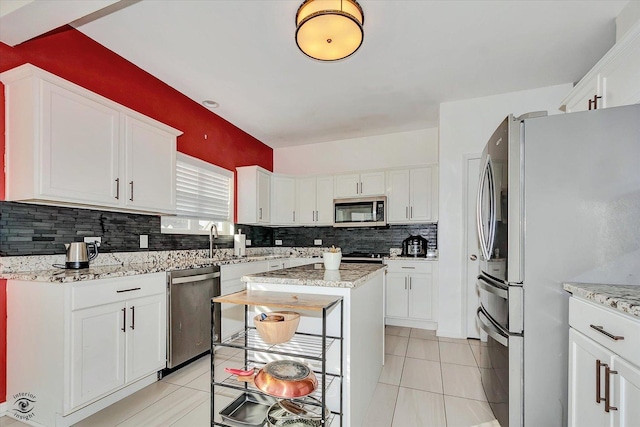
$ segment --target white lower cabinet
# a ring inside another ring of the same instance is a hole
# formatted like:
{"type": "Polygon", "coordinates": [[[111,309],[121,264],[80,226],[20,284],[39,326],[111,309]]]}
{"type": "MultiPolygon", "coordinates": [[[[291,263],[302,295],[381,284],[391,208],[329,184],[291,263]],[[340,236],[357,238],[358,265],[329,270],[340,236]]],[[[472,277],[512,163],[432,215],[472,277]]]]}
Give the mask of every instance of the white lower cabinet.
{"type": "Polygon", "coordinates": [[[35,395],[32,414],[28,419],[20,418],[20,414],[9,409],[8,415],[26,421],[49,426],[69,426],[157,380],[157,372],[166,366],[166,273],[156,273],[121,278],[94,280],[62,284],[9,280],[7,290],[8,303],[7,326],[7,406],[15,409],[22,392],[35,395]]]}
{"type": "Polygon", "coordinates": [[[640,321],[617,313],[612,310],[572,297],[570,302],[569,361],[569,427],[637,427],[640,418],[640,360],[637,340],[640,336],[640,321]]]}
{"type": "Polygon", "coordinates": [[[431,261],[417,261],[389,260],[387,263],[385,313],[385,323],[392,325],[435,329],[436,324],[437,290],[437,262],[431,261]]]}

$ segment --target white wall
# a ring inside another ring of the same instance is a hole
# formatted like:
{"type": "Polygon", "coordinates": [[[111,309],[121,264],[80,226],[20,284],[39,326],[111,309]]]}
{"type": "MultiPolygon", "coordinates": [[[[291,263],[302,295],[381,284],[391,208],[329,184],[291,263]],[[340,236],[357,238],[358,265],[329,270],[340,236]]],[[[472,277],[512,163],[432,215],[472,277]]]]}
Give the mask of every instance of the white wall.
{"type": "Polygon", "coordinates": [[[378,169],[429,164],[438,162],[438,128],[432,128],[413,131],[334,141],[315,144],[274,149],[274,172],[298,175],[328,174],[371,169],[378,169]]]}
{"type": "Polygon", "coordinates": [[[464,190],[464,155],[481,153],[486,142],[500,122],[510,113],[517,115],[533,111],[546,110],[551,114],[560,114],[558,108],[562,100],[572,88],[572,83],[555,86],[440,104],[439,141],[439,219],[438,229],[439,269],[440,274],[439,287],[439,318],[438,335],[452,337],[465,337],[466,310],[464,310],[466,284],[463,278],[466,262],[466,251],[464,247],[464,233],[463,202],[466,197],[464,190]]]}

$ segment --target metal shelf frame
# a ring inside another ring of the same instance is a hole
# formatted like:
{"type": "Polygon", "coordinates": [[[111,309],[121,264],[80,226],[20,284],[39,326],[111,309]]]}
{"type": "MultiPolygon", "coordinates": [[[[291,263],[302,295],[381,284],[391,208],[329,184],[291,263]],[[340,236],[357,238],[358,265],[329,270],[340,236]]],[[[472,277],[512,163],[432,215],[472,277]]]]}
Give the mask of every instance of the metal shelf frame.
{"type": "MultiPolygon", "coordinates": [[[[336,296],[335,300],[322,307],[322,334],[295,333],[293,338],[286,343],[274,345],[264,342],[255,328],[249,325],[249,307],[255,305],[277,307],[277,304],[262,303],[258,304],[244,304],[244,330],[222,342],[215,332],[215,324],[216,315],[221,312],[221,302],[215,302],[215,297],[211,302],[212,325],[211,330],[212,337],[211,358],[211,426],[220,426],[235,427],[234,424],[228,424],[214,421],[216,415],[222,408],[215,408],[215,396],[216,386],[247,393],[269,395],[259,390],[252,384],[235,380],[233,375],[226,376],[222,381],[216,381],[215,370],[216,347],[225,347],[243,350],[244,356],[244,370],[253,367],[258,369],[266,363],[250,359],[250,354],[257,353],[272,354],[290,358],[301,359],[315,362],[320,365],[320,370],[313,369],[318,378],[318,386],[316,391],[310,395],[319,401],[320,405],[312,401],[304,401],[308,404],[326,408],[326,391],[336,379],[340,382],[340,411],[331,411],[327,417],[323,414],[321,421],[322,426],[331,426],[335,418],[340,417],[339,426],[343,427],[344,409],[344,385],[343,381],[344,363],[344,305],[343,298],[336,296]],[[338,343],[340,347],[340,372],[336,374],[327,372],[327,353],[330,347],[338,343]],[[340,312],[340,336],[327,336],[327,315],[339,305],[340,312]]],[[[304,398],[291,400],[303,402],[304,398]]],[[[282,294],[274,292],[273,295],[282,294]]]]}

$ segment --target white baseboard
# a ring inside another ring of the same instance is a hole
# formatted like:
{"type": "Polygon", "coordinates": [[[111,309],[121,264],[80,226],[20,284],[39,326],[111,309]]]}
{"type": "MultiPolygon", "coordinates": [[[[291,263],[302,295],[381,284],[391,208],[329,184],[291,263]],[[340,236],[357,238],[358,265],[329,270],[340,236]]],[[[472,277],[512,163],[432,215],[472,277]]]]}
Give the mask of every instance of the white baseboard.
{"type": "Polygon", "coordinates": [[[437,330],[438,326],[437,322],[433,321],[424,321],[409,319],[404,319],[385,317],[385,324],[387,325],[414,328],[432,330],[437,330]]]}
{"type": "Polygon", "coordinates": [[[7,401],[0,403],[0,417],[6,415],[7,409],[7,401]]]}

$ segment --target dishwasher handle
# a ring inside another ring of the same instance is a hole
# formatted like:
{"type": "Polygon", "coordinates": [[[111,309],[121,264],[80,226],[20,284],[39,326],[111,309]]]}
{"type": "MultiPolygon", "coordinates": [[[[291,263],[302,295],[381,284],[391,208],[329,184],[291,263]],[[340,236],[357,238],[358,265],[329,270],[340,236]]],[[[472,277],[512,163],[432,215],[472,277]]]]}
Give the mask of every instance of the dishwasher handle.
{"type": "Polygon", "coordinates": [[[214,272],[216,273],[211,273],[196,275],[182,277],[176,278],[172,278],[171,281],[172,284],[181,284],[194,282],[198,281],[211,279],[220,277],[220,272],[214,272]]]}

